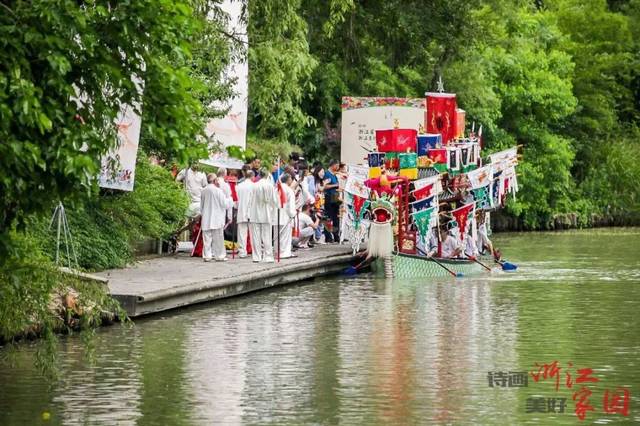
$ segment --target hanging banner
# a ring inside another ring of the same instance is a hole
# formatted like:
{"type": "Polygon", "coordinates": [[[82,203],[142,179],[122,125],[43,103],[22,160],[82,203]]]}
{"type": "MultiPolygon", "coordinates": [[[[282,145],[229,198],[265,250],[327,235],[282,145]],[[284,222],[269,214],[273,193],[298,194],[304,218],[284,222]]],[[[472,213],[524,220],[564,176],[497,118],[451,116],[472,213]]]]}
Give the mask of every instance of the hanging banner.
{"type": "Polygon", "coordinates": [[[365,185],[365,180],[360,178],[353,175],[349,175],[347,179],[344,191],[356,196],[366,199],[368,198],[370,193],[370,189],[365,185]]]}
{"type": "MultiPolygon", "coordinates": [[[[136,110],[141,111],[141,106],[139,105],[135,108],[130,105],[122,105],[115,124],[117,129],[117,147],[102,158],[101,163],[101,170],[98,180],[99,186],[103,188],[113,189],[127,191],[133,191],[134,187],[136,162],[141,128],[141,117],[136,110]]],[[[133,75],[132,79],[138,92],[142,94],[144,86],[143,81],[133,75]]]]}
{"type": "Polygon", "coordinates": [[[232,57],[225,74],[233,79],[233,97],[224,103],[214,102],[215,107],[222,110],[229,110],[224,117],[211,119],[207,124],[205,132],[212,142],[213,148],[220,150],[230,146],[246,147],[246,135],[248,104],[247,98],[248,94],[248,64],[247,55],[249,44],[247,33],[246,22],[242,18],[243,1],[223,0],[218,7],[228,15],[226,34],[232,34],[234,38],[240,41],[243,49],[232,57]]]}
{"type": "Polygon", "coordinates": [[[488,185],[491,183],[493,174],[492,169],[492,165],[488,165],[472,171],[467,172],[467,177],[470,183],[472,189],[474,189],[488,185]]]}
{"type": "Polygon", "coordinates": [[[427,110],[424,116],[428,133],[437,133],[442,135],[442,144],[447,145],[449,141],[455,138],[457,130],[456,95],[448,93],[426,93],[427,110]]]}
{"type": "Polygon", "coordinates": [[[472,202],[452,211],[451,212],[457,222],[460,233],[460,239],[464,240],[465,236],[466,226],[469,221],[473,218],[473,214],[475,203],[476,202],[472,202]]]}
{"type": "Polygon", "coordinates": [[[416,191],[420,190],[428,186],[432,186],[432,194],[440,194],[443,191],[440,174],[416,180],[413,182],[414,188],[414,197],[416,191]]]}
{"type": "Polygon", "coordinates": [[[348,164],[347,168],[349,176],[353,176],[360,179],[365,180],[369,178],[369,168],[365,166],[356,165],[352,164],[348,164]]]}
{"type": "Polygon", "coordinates": [[[408,129],[418,129],[424,122],[424,115],[426,110],[424,98],[366,97],[342,97],[341,139],[341,161],[345,163],[358,164],[366,164],[367,153],[378,151],[376,144],[376,130],[394,128],[396,124],[401,128],[408,129]]]}
{"type": "Polygon", "coordinates": [[[507,166],[514,166],[518,164],[517,157],[517,146],[509,149],[492,154],[488,155],[489,161],[493,164],[499,163],[501,162],[505,162],[507,166]]]}

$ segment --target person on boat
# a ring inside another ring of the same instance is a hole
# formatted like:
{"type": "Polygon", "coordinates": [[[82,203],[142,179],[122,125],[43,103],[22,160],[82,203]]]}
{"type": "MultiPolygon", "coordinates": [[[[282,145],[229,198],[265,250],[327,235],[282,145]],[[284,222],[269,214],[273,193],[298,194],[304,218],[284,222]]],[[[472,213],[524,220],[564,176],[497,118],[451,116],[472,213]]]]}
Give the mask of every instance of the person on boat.
{"type": "Polygon", "coordinates": [[[466,236],[464,246],[464,257],[471,259],[475,259],[478,257],[479,253],[477,248],[477,244],[476,240],[470,232],[466,236]]]}
{"type": "Polygon", "coordinates": [[[480,210],[476,218],[478,226],[478,234],[477,247],[479,254],[485,254],[487,249],[489,253],[494,253],[493,245],[487,234],[486,218],[486,214],[484,211],[480,210]]]}
{"type": "Polygon", "coordinates": [[[212,173],[207,176],[208,184],[202,191],[201,196],[201,205],[200,209],[202,214],[201,227],[203,238],[203,258],[206,263],[213,259],[217,261],[227,261],[223,232],[226,222],[226,212],[233,204],[231,197],[226,194],[220,187],[215,174],[212,173]]]}
{"type": "Polygon", "coordinates": [[[454,226],[450,225],[454,222],[449,222],[449,231],[444,231],[441,237],[442,243],[441,256],[444,258],[455,258],[460,256],[463,252],[461,244],[456,232],[458,225],[454,226]]]}

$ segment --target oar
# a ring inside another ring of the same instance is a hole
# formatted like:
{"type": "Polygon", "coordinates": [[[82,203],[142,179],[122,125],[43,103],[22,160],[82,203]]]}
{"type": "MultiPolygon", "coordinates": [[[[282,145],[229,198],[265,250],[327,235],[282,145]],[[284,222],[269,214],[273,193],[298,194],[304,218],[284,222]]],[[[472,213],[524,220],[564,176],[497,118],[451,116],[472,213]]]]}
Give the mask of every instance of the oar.
{"type": "Polygon", "coordinates": [[[415,248],[419,251],[424,255],[447,271],[453,276],[459,278],[465,276],[460,272],[455,272],[451,270],[445,266],[433,257],[429,257],[424,251],[417,247],[415,248]]]}
{"type": "Polygon", "coordinates": [[[517,270],[518,266],[515,264],[508,262],[504,261],[500,261],[496,260],[495,262],[499,264],[502,268],[503,271],[513,271],[517,270]]]}
{"type": "Polygon", "coordinates": [[[470,259],[477,263],[490,272],[493,271],[489,267],[482,263],[474,257],[470,257],[469,259],[470,259]]]}
{"type": "Polygon", "coordinates": [[[359,268],[363,265],[368,261],[372,259],[370,258],[365,258],[364,260],[355,266],[350,266],[343,271],[344,276],[345,275],[356,275],[358,272],[359,268]]]}
{"type": "Polygon", "coordinates": [[[503,271],[514,271],[519,267],[515,264],[512,264],[512,263],[501,260],[501,253],[498,249],[494,249],[493,251],[494,261],[499,264],[502,268],[503,271]]]}

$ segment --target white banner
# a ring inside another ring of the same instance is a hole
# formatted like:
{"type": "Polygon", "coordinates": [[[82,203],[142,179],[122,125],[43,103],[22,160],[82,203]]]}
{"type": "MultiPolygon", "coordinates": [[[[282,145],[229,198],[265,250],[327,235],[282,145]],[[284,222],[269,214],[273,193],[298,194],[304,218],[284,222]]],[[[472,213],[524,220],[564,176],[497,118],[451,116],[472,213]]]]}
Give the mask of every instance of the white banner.
{"type": "Polygon", "coordinates": [[[491,183],[493,175],[492,165],[490,164],[477,169],[472,171],[467,172],[467,176],[471,186],[471,189],[479,188],[487,185],[491,183]]]}
{"type": "Polygon", "coordinates": [[[492,154],[488,155],[490,162],[494,164],[502,162],[506,162],[508,166],[513,166],[517,165],[517,146],[509,149],[492,154]]]}
{"type": "MultiPolygon", "coordinates": [[[[117,129],[117,148],[103,157],[101,161],[101,169],[98,181],[100,187],[126,191],[133,191],[134,187],[136,162],[141,128],[141,118],[130,105],[122,105],[115,124],[117,129]],[[115,169],[111,168],[115,163],[115,169]]],[[[132,77],[138,91],[142,93],[144,84],[139,78],[132,77]]]]}
{"type": "Polygon", "coordinates": [[[346,184],[344,190],[349,193],[363,198],[368,199],[370,193],[370,189],[365,185],[365,181],[362,179],[353,175],[349,175],[347,179],[346,184]]]}
{"type": "Polygon", "coordinates": [[[212,138],[223,148],[230,146],[246,147],[246,135],[248,104],[248,62],[247,58],[248,42],[246,23],[241,19],[243,2],[230,0],[224,0],[219,6],[221,10],[229,15],[226,33],[233,34],[236,39],[241,40],[245,47],[243,52],[235,56],[225,73],[236,81],[233,86],[234,97],[225,103],[216,103],[215,106],[221,109],[229,108],[227,115],[222,118],[211,119],[206,126],[205,132],[208,137],[212,138]]]}
{"type": "Polygon", "coordinates": [[[364,180],[368,179],[369,172],[369,168],[366,166],[362,166],[350,164],[346,167],[348,167],[348,175],[353,176],[361,179],[364,180]]]}
{"type": "Polygon", "coordinates": [[[438,195],[442,190],[441,177],[439,174],[437,175],[413,181],[414,190],[418,190],[432,184],[435,184],[433,192],[438,195]]]}
{"type": "Polygon", "coordinates": [[[377,151],[375,136],[375,130],[394,128],[396,123],[401,128],[409,128],[417,130],[420,126],[424,126],[426,107],[424,98],[393,98],[371,97],[342,97],[341,151],[341,161],[345,163],[360,164],[367,164],[366,158],[368,153],[377,151]]]}

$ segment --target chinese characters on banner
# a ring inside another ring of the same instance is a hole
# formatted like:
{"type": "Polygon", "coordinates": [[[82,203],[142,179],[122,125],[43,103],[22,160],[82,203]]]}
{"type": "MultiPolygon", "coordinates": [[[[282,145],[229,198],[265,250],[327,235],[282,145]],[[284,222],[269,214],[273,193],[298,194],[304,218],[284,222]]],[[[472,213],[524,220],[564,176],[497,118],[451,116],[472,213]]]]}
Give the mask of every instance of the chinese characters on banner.
{"type": "Polygon", "coordinates": [[[491,371],[487,373],[488,386],[494,388],[514,388],[529,387],[529,377],[535,383],[550,381],[556,393],[567,388],[571,393],[570,398],[558,396],[546,397],[536,395],[526,399],[526,413],[564,413],[567,406],[567,401],[574,403],[574,413],[579,420],[585,420],[589,412],[595,412],[601,407],[602,413],[629,416],[631,395],[628,387],[617,387],[613,389],[605,389],[602,398],[602,404],[599,406],[592,398],[596,385],[600,380],[591,368],[577,368],[572,375],[573,364],[569,362],[565,368],[557,361],[541,364],[535,362],[533,371],[528,372],[518,371],[491,371]]]}
{"type": "MultiPolygon", "coordinates": [[[[102,158],[101,165],[101,170],[98,180],[100,187],[105,188],[127,191],[133,191],[134,187],[136,162],[141,126],[141,116],[137,113],[141,110],[139,104],[136,108],[125,104],[121,108],[115,123],[117,132],[117,147],[102,158]]],[[[142,94],[143,88],[143,82],[135,76],[132,78],[138,91],[142,94]]]]}

